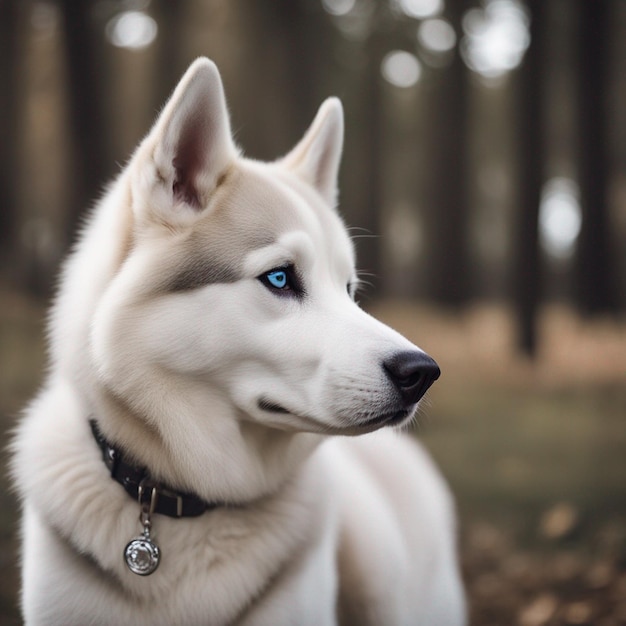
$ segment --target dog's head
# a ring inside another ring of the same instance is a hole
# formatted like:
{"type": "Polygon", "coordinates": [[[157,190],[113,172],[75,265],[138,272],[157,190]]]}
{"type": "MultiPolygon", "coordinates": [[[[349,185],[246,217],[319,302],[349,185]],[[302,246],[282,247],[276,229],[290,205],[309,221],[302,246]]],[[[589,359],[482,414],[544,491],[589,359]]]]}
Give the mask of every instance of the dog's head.
{"type": "Polygon", "coordinates": [[[70,372],[108,433],[157,475],[205,497],[246,499],[274,489],[325,434],[358,434],[407,422],[440,370],[433,360],[406,339],[362,311],[353,299],[358,284],[352,243],[335,208],[337,179],[343,132],[342,106],[336,99],[326,100],[306,135],[289,154],[274,163],[262,163],[243,158],[232,140],[220,76],[212,62],[202,59],[192,64],[152,129],[96,211],[66,271],[54,317],[53,352],[57,370],[70,372]]]}
{"type": "Polygon", "coordinates": [[[152,130],[133,157],[128,169],[133,228],[127,255],[97,306],[91,341],[99,376],[115,394],[150,418],[155,409],[181,405],[203,407],[197,419],[210,420],[212,413],[234,408],[238,419],[289,431],[355,434],[406,421],[440,371],[434,361],[403,337],[362,311],[353,299],[358,284],[352,243],[335,209],[338,170],[343,138],[343,113],[338,99],[324,102],[307,134],[287,156],[271,164],[242,159],[232,139],[221,81],[215,65],[201,58],[190,67],[152,130]]]}

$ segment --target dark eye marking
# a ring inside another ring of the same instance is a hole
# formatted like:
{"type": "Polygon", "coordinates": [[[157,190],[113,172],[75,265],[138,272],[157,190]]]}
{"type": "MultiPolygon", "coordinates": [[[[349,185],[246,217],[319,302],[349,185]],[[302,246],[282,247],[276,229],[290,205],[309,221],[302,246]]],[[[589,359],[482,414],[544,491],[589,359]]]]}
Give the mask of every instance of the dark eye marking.
{"type": "Polygon", "coordinates": [[[235,282],[241,278],[239,268],[224,264],[212,263],[209,261],[205,262],[194,263],[182,268],[176,275],[171,278],[167,287],[167,291],[176,292],[187,291],[200,288],[210,284],[223,283],[231,283],[235,282]]]}

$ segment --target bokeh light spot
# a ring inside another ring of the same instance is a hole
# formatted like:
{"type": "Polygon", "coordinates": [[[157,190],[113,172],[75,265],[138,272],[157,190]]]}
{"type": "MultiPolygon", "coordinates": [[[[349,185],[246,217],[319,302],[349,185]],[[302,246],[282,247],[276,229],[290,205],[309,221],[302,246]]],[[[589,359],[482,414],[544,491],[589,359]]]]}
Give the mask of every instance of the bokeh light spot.
{"type": "Polygon", "coordinates": [[[106,27],[106,34],[109,41],[116,47],[132,49],[136,50],[145,48],[153,42],[157,35],[158,29],[156,21],[146,14],[140,11],[127,11],[119,14],[112,18],[108,23],[106,27]]]}
{"type": "Polygon", "coordinates": [[[383,76],[388,82],[397,87],[406,88],[414,86],[420,78],[422,69],[420,63],[414,54],[405,51],[397,50],[389,53],[384,57],[381,66],[381,71],[383,76]]]}

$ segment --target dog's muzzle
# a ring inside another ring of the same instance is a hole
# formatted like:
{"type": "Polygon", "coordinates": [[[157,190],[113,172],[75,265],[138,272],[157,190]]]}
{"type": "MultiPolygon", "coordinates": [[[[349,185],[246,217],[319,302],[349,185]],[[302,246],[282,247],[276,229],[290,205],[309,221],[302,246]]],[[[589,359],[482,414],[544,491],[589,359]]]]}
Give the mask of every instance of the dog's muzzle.
{"type": "Polygon", "coordinates": [[[431,386],[440,376],[440,369],[436,362],[424,352],[414,350],[399,352],[383,362],[383,367],[388,376],[400,394],[403,404],[407,408],[417,403],[431,386]]]}

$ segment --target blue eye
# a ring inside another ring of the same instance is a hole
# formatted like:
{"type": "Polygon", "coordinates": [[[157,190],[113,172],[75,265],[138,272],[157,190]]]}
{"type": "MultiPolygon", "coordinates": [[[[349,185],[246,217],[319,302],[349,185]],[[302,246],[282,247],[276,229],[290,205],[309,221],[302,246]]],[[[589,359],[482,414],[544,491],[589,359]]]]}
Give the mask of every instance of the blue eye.
{"type": "Polygon", "coordinates": [[[274,270],[265,274],[268,283],[273,287],[277,289],[284,289],[287,285],[287,272],[284,270],[274,270]]]}
{"type": "Polygon", "coordinates": [[[292,265],[272,269],[257,277],[269,290],[278,295],[291,296],[299,297],[305,294],[296,271],[292,265]]]}

